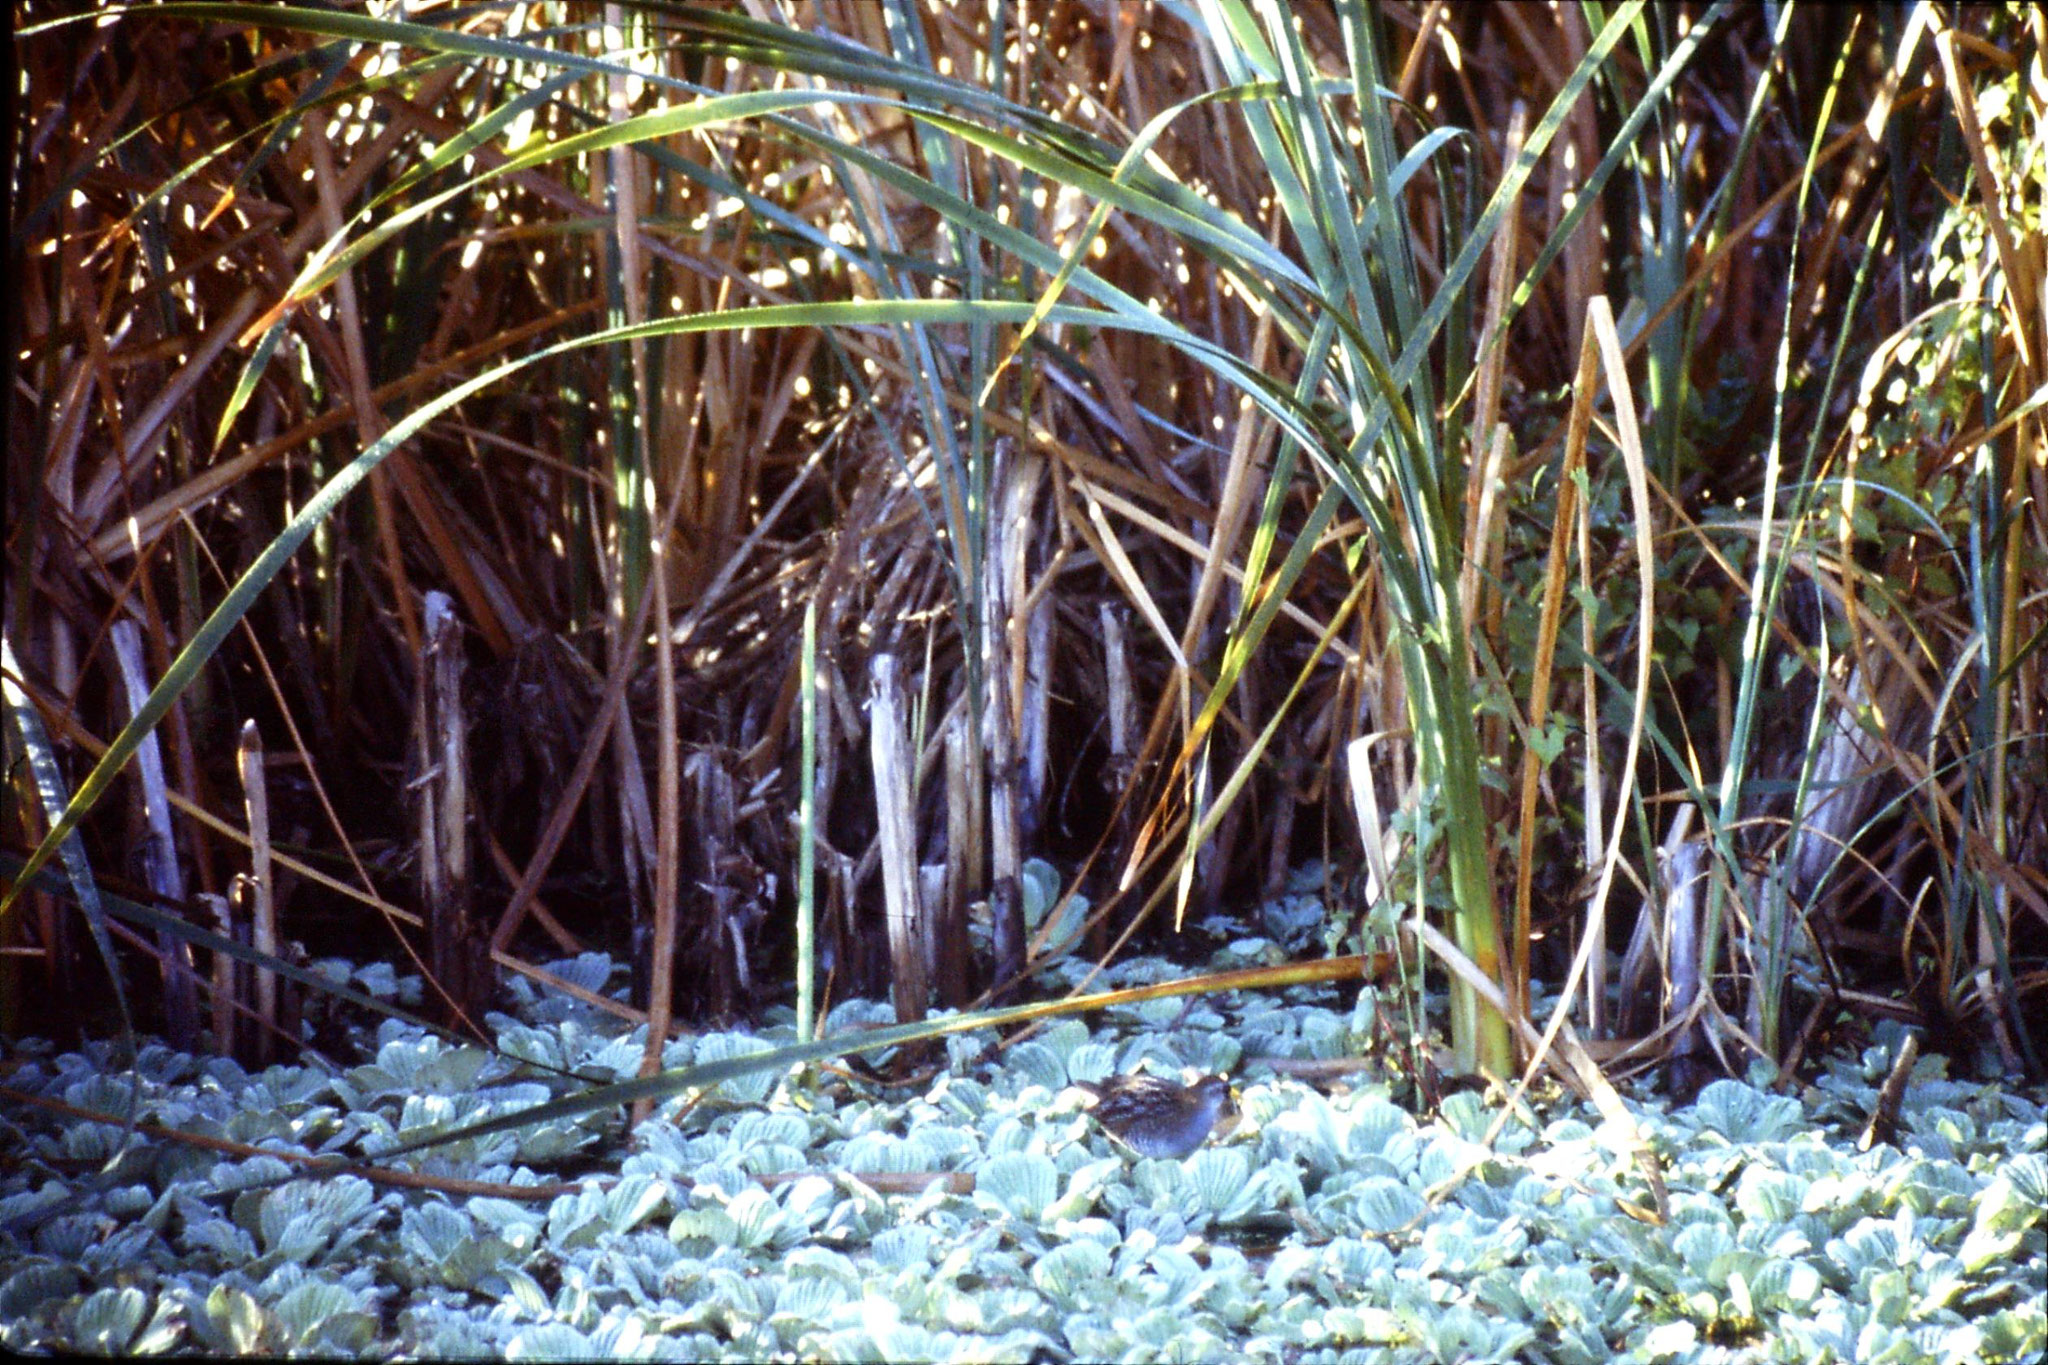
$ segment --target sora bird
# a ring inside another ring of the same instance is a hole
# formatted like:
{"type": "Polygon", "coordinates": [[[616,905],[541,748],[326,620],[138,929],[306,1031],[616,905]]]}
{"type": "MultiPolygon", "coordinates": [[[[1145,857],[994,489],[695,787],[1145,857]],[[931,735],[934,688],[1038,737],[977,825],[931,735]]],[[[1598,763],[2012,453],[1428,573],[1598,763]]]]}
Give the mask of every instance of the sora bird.
{"type": "Polygon", "coordinates": [[[1204,1076],[1189,1087],[1147,1074],[1111,1076],[1101,1083],[1078,1082],[1078,1087],[1098,1097],[1090,1112],[1103,1127],[1141,1156],[1160,1159],[1180,1159],[1198,1149],[1209,1135],[1229,1097],[1230,1082],[1221,1075],[1204,1076]]]}

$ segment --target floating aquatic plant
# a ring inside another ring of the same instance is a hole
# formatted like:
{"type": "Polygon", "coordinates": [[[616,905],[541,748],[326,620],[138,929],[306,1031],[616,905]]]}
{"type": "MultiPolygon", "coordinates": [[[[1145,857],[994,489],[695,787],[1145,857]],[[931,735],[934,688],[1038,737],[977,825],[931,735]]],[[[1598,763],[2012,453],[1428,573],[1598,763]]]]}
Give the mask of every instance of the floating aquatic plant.
{"type": "MultiPolygon", "coordinates": [[[[1324,1091],[1240,1058],[1240,1123],[1182,1161],[1131,1160],[1089,1123],[1070,1084],[1136,1065],[1174,1075],[1199,1052],[1125,1014],[1090,1028],[1068,1020],[992,1058],[966,1049],[915,1092],[855,1083],[801,1091],[766,1076],[640,1126],[627,1146],[604,1120],[539,1125],[409,1158],[436,1175],[499,1182],[502,1193],[463,1196],[375,1185],[353,1174],[298,1180],[285,1152],[375,1149],[428,1122],[519,1108],[555,1091],[486,1052],[382,1024],[361,1034],[362,1057],[339,1074],[293,1065],[249,1073],[229,1062],[145,1050],[143,1114],[267,1150],[234,1157],[164,1142],[128,1151],[102,1187],[79,1164],[114,1153],[120,1128],[12,1112],[5,1133],[19,1155],[0,1180],[0,1338],[11,1349],[508,1356],[608,1350],[647,1358],[872,1357],[917,1347],[970,1359],[1175,1353],[1221,1357],[1510,1358],[1535,1348],[1554,1361],[1704,1357],[1738,1340],[1846,1357],[1880,1344],[1900,1359],[2030,1359],[2048,1340],[2037,1284],[2048,1257],[2048,1121],[2037,1097],[1953,1080],[1929,1058],[1904,1094],[1898,1144],[1855,1150],[1855,1118],[1887,1071],[1882,1059],[1835,1058],[1798,1098],[1718,1081],[1685,1110],[1639,1100],[1631,1108],[1667,1168],[1672,1223],[1650,1228],[1619,1213],[1633,1169],[1606,1119],[1556,1098],[1502,1114],[1497,1098],[1456,1093],[1433,1115],[1417,1115],[1372,1080],[1324,1091]],[[971,1175],[973,1191],[882,1192],[859,1177],[923,1173],[971,1175]],[[572,1154],[596,1170],[536,1200],[518,1193],[556,1180],[532,1163],[572,1154]],[[1255,1262],[1231,1243],[1250,1230],[1277,1243],[1255,1262]]],[[[581,1064],[636,1033],[588,1008],[530,992],[556,1023],[500,1015],[500,1034],[524,1055],[581,1064]]],[[[1274,1039],[1299,1056],[1351,1027],[1350,1002],[1210,1001],[1232,1039],[1274,1039]]],[[[128,1093],[104,1047],[63,1054],[19,1047],[10,1085],[92,1110],[128,1093]]],[[[723,1033],[679,1044],[692,1057],[739,1055],[770,1045],[761,1037],[723,1033]]],[[[844,1020],[888,1019],[885,1009],[840,1006],[844,1020]]],[[[589,959],[574,969],[603,984],[616,973],[589,959]]]]}

